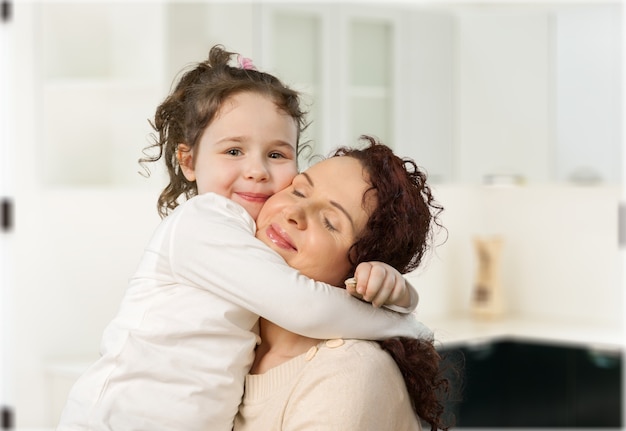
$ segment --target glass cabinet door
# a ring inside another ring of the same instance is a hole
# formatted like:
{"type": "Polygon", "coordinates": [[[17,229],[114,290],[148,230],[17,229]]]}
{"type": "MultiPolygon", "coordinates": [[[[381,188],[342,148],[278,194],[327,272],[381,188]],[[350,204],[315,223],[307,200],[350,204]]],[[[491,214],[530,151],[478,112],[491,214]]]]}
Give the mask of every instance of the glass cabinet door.
{"type": "Polygon", "coordinates": [[[275,13],[271,18],[271,46],[272,70],[276,69],[278,76],[289,86],[300,92],[304,110],[308,111],[307,118],[310,124],[304,132],[300,142],[310,145],[311,150],[303,153],[301,159],[301,166],[306,167],[306,158],[310,153],[317,154],[323,152],[320,141],[324,124],[322,107],[324,102],[322,89],[322,25],[320,15],[303,11],[296,11],[282,10],[275,13]]]}
{"type": "Polygon", "coordinates": [[[393,98],[392,76],[394,62],[392,46],[393,28],[389,22],[366,19],[350,19],[349,24],[349,52],[348,73],[349,139],[353,141],[363,134],[372,135],[380,139],[386,144],[393,147],[393,98]]]}
{"type": "Polygon", "coordinates": [[[269,46],[264,46],[267,66],[289,85],[301,91],[310,124],[303,141],[310,140],[314,154],[325,155],[339,145],[355,145],[359,136],[366,134],[375,136],[388,145],[393,147],[394,131],[394,68],[395,21],[388,13],[381,16],[380,9],[350,5],[321,5],[303,4],[295,6],[265,6],[265,17],[264,24],[269,46]]]}
{"type": "Polygon", "coordinates": [[[148,136],[151,131],[147,120],[152,115],[162,93],[161,87],[163,63],[162,44],[164,6],[157,4],[107,4],[41,3],[38,10],[40,28],[37,32],[34,45],[35,55],[42,66],[36,84],[41,102],[42,158],[38,161],[43,184],[54,187],[101,186],[125,186],[143,184],[137,161],[148,142],[148,136]]]}

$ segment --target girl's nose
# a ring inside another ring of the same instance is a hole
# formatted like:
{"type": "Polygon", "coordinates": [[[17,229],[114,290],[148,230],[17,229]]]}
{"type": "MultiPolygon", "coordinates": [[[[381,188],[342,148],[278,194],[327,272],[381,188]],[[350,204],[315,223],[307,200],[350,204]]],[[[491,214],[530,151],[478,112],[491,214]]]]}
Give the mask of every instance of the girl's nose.
{"type": "Polygon", "coordinates": [[[244,176],[248,179],[260,182],[269,180],[269,171],[267,167],[263,161],[256,160],[252,160],[247,164],[244,176]]]}
{"type": "Polygon", "coordinates": [[[293,224],[300,230],[306,229],[307,225],[307,220],[306,209],[300,204],[297,205],[288,205],[284,207],[282,213],[288,223],[293,224]]]}

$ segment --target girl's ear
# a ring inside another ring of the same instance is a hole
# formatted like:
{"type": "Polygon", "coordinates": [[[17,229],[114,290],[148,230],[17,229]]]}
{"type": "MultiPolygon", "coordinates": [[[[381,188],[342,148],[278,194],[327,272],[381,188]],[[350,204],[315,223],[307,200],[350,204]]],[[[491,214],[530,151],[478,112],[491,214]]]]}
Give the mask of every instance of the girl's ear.
{"type": "Polygon", "coordinates": [[[193,158],[193,153],[190,147],[183,143],[177,145],[176,157],[182,172],[185,177],[188,181],[192,182],[196,180],[195,173],[193,158]]]}

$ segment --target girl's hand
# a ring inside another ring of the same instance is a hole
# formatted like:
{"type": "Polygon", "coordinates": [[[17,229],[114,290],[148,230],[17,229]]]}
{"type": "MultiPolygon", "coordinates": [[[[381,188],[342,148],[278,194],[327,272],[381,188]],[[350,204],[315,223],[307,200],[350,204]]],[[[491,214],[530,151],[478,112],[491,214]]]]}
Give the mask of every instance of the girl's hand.
{"type": "Polygon", "coordinates": [[[375,261],[359,263],[355,271],[355,277],[351,279],[346,280],[346,289],[350,294],[367,302],[371,302],[374,307],[379,307],[383,305],[395,305],[401,307],[410,307],[412,295],[409,289],[414,289],[396,269],[384,263],[375,261]]]}

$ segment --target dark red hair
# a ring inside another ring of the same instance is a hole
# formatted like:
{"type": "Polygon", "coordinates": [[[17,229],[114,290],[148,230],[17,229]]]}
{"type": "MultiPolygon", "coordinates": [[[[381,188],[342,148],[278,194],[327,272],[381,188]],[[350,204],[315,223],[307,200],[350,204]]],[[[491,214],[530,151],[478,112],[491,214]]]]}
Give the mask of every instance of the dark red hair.
{"type": "Polygon", "coordinates": [[[360,141],[368,143],[367,147],[360,149],[342,147],[334,151],[332,157],[347,156],[358,160],[366,171],[371,188],[366,193],[366,199],[368,194],[375,193],[377,204],[374,211],[370,215],[366,228],[351,249],[350,256],[353,271],[359,262],[376,261],[384,262],[403,273],[407,273],[417,268],[425,253],[430,247],[433,240],[435,227],[442,227],[438,220],[438,215],[444,209],[435,201],[427,179],[426,173],[420,169],[413,160],[396,156],[390,148],[378,142],[372,137],[363,135],[360,141]]]}
{"type": "MultiPolygon", "coordinates": [[[[435,201],[425,172],[419,168],[413,160],[396,156],[391,149],[368,136],[362,136],[361,140],[368,144],[364,149],[358,149],[342,147],[335,151],[331,157],[353,157],[359,161],[367,175],[370,186],[364,197],[364,201],[375,194],[376,202],[375,208],[371,213],[366,227],[350,250],[351,276],[359,263],[371,261],[385,262],[403,274],[415,269],[420,263],[426,251],[432,246],[435,228],[443,228],[438,219],[443,207],[435,201]]],[[[421,421],[429,424],[432,430],[447,430],[450,426],[444,423],[444,400],[450,386],[441,367],[441,357],[435,347],[432,339],[391,338],[378,343],[394,359],[402,374],[415,412],[421,421]]]]}

